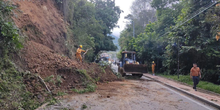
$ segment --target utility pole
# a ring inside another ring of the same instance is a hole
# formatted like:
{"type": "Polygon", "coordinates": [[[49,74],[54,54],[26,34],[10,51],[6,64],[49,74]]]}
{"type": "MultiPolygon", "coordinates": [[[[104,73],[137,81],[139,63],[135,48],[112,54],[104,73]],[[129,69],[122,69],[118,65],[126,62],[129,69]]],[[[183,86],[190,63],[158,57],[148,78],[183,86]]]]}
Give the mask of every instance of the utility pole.
{"type": "Polygon", "coordinates": [[[134,22],[134,18],[132,22],[133,24],[133,37],[135,37],[135,29],[134,22]]]}
{"type": "Polygon", "coordinates": [[[177,75],[178,73],[178,80],[179,78],[180,69],[179,60],[179,35],[178,37],[178,46],[177,44],[178,48],[178,70],[177,75]]]}

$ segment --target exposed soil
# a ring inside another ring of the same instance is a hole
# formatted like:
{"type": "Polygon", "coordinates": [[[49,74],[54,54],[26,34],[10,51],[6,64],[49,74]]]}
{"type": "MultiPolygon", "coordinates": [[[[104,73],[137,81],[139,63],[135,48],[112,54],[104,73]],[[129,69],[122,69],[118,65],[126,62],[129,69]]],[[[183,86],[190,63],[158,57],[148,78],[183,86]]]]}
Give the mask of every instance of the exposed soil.
{"type": "MultiPolygon", "coordinates": [[[[84,84],[85,75],[80,74],[77,70],[85,70],[88,75],[94,79],[99,79],[100,82],[107,82],[118,80],[109,67],[108,67],[103,70],[99,65],[92,63],[87,63],[79,64],[74,60],[67,57],[69,51],[65,45],[67,41],[65,37],[66,31],[66,25],[61,14],[54,5],[54,0],[27,0],[23,1],[13,1],[18,7],[18,11],[15,12],[17,16],[13,18],[17,26],[27,38],[25,42],[24,47],[20,52],[18,56],[20,58],[14,58],[21,61],[15,61],[23,70],[27,70],[35,74],[40,76],[45,79],[53,75],[52,81],[46,82],[46,83],[54,95],[59,91],[69,92],[74,88],[84,88],[84,84]],[[56,78],[59,76],[62,83],[59,84],[57,83],[58,79],[56,78]]],[[[47,96],[45,87],[39,85],[39,78],[35,77],[25,77],[23,82],[27,85],[27,90],[35,94],[43,102],[45,97],[47,96]]]]}
{"type": "Polygon", "coordinates": [[[15,0],[14,2],[18,7],[18,11],[16,11],[16,13],[17,17],[13,18],[17,26],[25,33],[28,38],[29,41],[33,41],[46,46],[53,50],[57,53],[64,54],[66,53],[67,49],[65,46],[65,35],[66,31],[65,24],[63,18],[60,13],[56,8],[54,5],[54,1],[52,0],[27,0],[21,1],[15,0]]]}
{"type": "MultiPolygon", "coordinates": [[[[44,79],[53,75],[54,77],[52,78],[53,82],[47,82],[47,86],[48,85],[50,90],[55,94],[59,91],[67,91],[71,92],[71,89],[78,88],[84,88],[83,81],[85,77],[85,76],[79,73],[78,70],[86,70],[86,74],[87,73],[94,79],[100,78],[99,79],[100,82],[105,82],[110,81],[108,82],[114,81],[119,79],[113,74],[112,70],[108,66],[107,68],[103,70],[100,66],[94,63],[87,63],[79,64],[79,63],[68,58],[69,57],[62,56],[56,53],[52,50],[45,46],[37,43],[35,42],[29,41],[26,45],[22,52],[25,53],[23,57],[27,63],[27,67],[30,71],[31,73],[35,73],[39,75],[44,79]],[[62,83],[59,85],[56,83],[57,79],[57,75],[61,76],[62,83]]],[[[33,90],[34,89],[34,83],[32,83],[33,90]]],[[[36,91],[32,90],[30,91],[34,92],[36,91]]]]}
{"type": "Polygon", "coordinates": [[[69,110],[82,110],[84,104],[84,106],[88,107],[84,109],[87,110],[188,110],[193,108],[195,110],[207,110],[206,105],[198,105],[199,102],[193,102],[190,100],[181,95],[169,90],[163,86],[160,85],[155,82],[144,79],[140,79],[142,80],[128,80],[117,82],[103,83],[99,85],[95,93],[86,94],[78,95],[67,95],[63,97],[63,99],[60,104],[57,104],[49,106],[43,106],[36,110],[60,110],[65,108],[69,110]]]}

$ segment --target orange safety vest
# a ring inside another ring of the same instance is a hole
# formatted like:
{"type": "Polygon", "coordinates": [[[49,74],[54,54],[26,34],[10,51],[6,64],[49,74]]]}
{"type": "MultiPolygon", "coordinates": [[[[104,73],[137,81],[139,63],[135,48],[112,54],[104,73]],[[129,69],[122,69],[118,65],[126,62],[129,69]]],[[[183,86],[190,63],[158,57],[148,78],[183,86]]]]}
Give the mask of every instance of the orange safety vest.
{"type": "Polygon", "coordinates": [[[78,48],[76,54],[76,56],[81,56],[81,53],[86,51],[84,50],[83,50],[80,48],[78,48]]]}

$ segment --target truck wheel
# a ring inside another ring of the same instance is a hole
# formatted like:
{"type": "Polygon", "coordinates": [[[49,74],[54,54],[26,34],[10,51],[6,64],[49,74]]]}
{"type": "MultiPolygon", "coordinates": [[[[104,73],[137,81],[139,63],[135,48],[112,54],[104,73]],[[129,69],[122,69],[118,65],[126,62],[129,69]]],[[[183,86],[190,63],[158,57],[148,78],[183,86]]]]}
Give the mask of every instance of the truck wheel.
{"type": "Polygon", "coordinates": [[[132,74],[132,76],[141,78],[143,75],[144,74],[132,74]]]}
{"type": "Polygon", "coordinates": [[[126,73],[122,73],[122,77],[125,77],[126,75],[126,73]]]}
{"type": "Polygon", "coordinates": [[[124,73],[122,68],[120,67],[118,67],[118,71],[122,76],[122,77],[126,76],[126,73],[124,73]]]}
{"type": "Polygon", "coordinates": [[[142,74],[138,74],[138,78],[139,76],[140,78],[144,75],[142,74]]]}

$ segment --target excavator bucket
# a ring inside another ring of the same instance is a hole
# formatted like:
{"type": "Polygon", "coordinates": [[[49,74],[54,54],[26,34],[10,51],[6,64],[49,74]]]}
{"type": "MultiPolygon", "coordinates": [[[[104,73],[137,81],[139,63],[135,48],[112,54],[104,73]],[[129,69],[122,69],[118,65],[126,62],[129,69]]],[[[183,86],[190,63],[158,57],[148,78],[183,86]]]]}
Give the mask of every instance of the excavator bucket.
{"type": "Polygon", "coordinates": [[[137,64],[125,64],[124,67],[124,72],[127,73],[134,73],[132,74],[137,73],[141,74],[144,73],[148,73],[147,65],[145,65],[139,64],[141,65],[137,64]]]}

